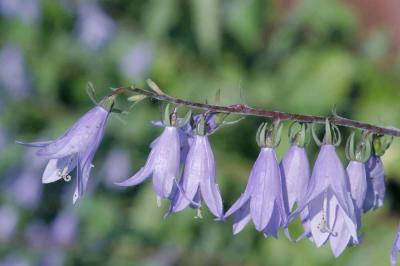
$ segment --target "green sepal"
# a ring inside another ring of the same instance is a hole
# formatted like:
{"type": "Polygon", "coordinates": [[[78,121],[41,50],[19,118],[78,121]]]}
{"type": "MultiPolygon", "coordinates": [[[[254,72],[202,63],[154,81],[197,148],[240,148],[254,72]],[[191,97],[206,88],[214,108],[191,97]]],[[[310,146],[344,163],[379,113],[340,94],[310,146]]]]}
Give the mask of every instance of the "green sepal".
{"type": "Polygon", "coordinates": [[[98,105],[102,107],[110,113],[113,108],[115,102],[116,96],[116,95],[111,95],[103,98],[98,105]]]}
{"type": "Polygon", "coordinates": [[[189,123],[192,117],[192,110],[189,110],[186,114],[182,121],[178,123],[178,127],[181,127],[189,123]]]}
{"type": "Polygon", "coordinates": [[[288,135],[290,143],[299,147],[304,147],[309,144],[310,140],[310,131],[307,123],[293,122],[289,127],[288,135]],[[298,125],[297,129],[293,126],[298,125]]]}
{"type": "Polygon", "coordinates": [[[356,144],[355,137],[355,132],[352,132],[348,138],[346,144],[345,152],[348,160],[356,161],[364,163],[368,160],[371,154],[371,142],[367,135],[363,134],[361,140],[357,143],[356,144]]]}
{"type": "Polygon", "coordinates": [[[98,102],[95,96],[95,90],[93,84],[90,82],[88,82],[86,88],[86,92],[89,97],[94,104],[97,105],[98,103],[98,102]]]}
{"type": "Polygon", "coordinates": [[[381,135],[374,135],[373,138],[373,150],[375,155],[379,156],[383,156],[388,148],[390,147],[392,143],[394,138],[393,136],[381,135]]]}
{"type": "Polygon", "coordinates": [[[167,103],[165,106],[162,118],[163,124],[166,126],[172,126],[171,119],[171,114],[170,110],[171,108],[171,104],[167,103]]]}
{"type": "Polygon", "coordinates": [[[206,131],[206,120],[204,115],[201,115],[201,117],[199,123],[197,125],[196,130],[196,134],[201,136],[205,136],[207,132],[206,131]]]}
{"type": "Polygon", "coordinates": [[[311,129],[312,135],[315,142],[319,147],[322,146],[322,142],[321,141],[317,135],[315,131],[315,124],[312,124],[311,129]]]}

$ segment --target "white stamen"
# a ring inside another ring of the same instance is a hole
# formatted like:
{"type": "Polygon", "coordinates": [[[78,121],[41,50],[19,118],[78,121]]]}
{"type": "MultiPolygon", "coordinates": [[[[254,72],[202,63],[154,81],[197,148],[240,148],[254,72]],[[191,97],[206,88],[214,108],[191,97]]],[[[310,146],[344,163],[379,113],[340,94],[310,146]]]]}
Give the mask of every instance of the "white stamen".
{"type": "Polygon", "coordinates": [[[157,203],[156,203],[158,208],[160,208],[162,203],[161,199],[162,201],[161,197],[157,196],[156,199],[157,203]]]}
{"type": "Polygon", "coordinates": [[[58,170],[57,173],[58,176],[62,178],[65,182],[69,182],[71,179],[71,175],[69,175],[69,168],[73,160],[73,157],[71,156],[68,162],[64,168],[63,167],[62,171],[58,170]]]}
{"type": "Polygon", "coordinates": [[[203,217],[201,213],[201,209],[199,208],[197,208],[197,212],[195,217],[193,218],[198,219],[202,219],[203,217]]]}
{"type": "Polygon", "coordinates": [[[335,232],[329,227],[328,222],[326,219],[328,210],[328,206],[327,191],[325,191],[324,194],[323,208],[322,213],[322,217],[321,221],[318,225],[317,228],[323,233],[329,233],[333,235],[331,236],[337,236],[337,233],[335,232]]]}

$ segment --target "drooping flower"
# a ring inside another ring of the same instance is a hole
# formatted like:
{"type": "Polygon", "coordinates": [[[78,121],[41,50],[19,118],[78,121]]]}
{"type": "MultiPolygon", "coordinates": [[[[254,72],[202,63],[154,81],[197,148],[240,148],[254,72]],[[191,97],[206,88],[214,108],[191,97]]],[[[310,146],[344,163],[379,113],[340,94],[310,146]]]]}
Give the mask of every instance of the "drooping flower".
{"type": "Polygon", "coordinates": [[[362,209],[366,195],[367,189],[367,183],[366,168],[364,163],[357,161],[355,161],[351,160],[348,165],[346,169],[349,178],[351,191],[351,195],[352,197],[355,201],[358,209],[362,209]]]}
{"type": "Polygon", "coordinates": [[[398,253],[400,250],[400,224],[397,229],[397,231],[393,242],[391,251],[390,256],[390,258],[391,266],[396,266],[397,264],[398,257],[398,253]]]}
{"type": "Polygon", "coordinates": [[[385,176],[383,164],[380,156],[372,155],[369,159],[366,164],[367,169],[366,170],[367,177],[366,179],[367,183],[367,187],[366,196],[363,206],[363,212],[367,212],[372,209],[376,209],[382,206],[384,200],[386,188],[385,187],[385,176]]]}
{"type": "Polygon", "coordinates": [[[251,219],[254,223],[256,230],[263,232],[266,237],[271,236],[277,238],[278,230],[282,225],[286,225],[288,211],[285,205],[283,193],[283,186],[278,162],[274,148],[279,144],[280,138],[280,133],[275,133],[280,131],[281,125],[274,123],[274,127],[266,132],[267,124],[265,123],[261,125],[257,134],[257,141],[261,149],[260,153],[250,173],[248,183],[243,194],[240,197],[227,212],[224,217],[226,218],[233,214],[234,218],[233,233],[238,234],[251,219]]]}
{"type": "Polygon", "coordinates": [[[171,196],[177,188],[177,179],[179,175],[180,161],[180,156],[181,145],[180,140],[179,127],[185,124],[181,124],[176,117],[176,113],[170,114],[169,109],[169,104],[164,113],[164,119],[163,124],[165,128],[162,134],[153,141],[150,146],[151,147],[151,151],[144,166],[133,176],[124,181],[116,183],[117,185],[124,186],[135,186],[145,181],[148,177],[152,176],[153,184],[153,189],[157,195],[158,205],[161,199],[171,199],[171,196]]]}
{"type": "MultiPolygon", "coordinates": [[[[308,207],[310,226],[310,231],[313,241],[317,247],[321,247],[329,240],[332,251],[335,257],[340,255],[347,246],[351,239],[354,244],[358,244],[356,207],[350,195],[350,186],[347,174],[339,158],[336,153],[335,146],[340,143],[340,137],[333,146],[333,139],[331,133],[331,127],[327,121],[325,137],[323,143],[316,141],[322,146],[316,161],[310,181],[308,189],[303,201],[295,212],[291,214],[289,221],[302,211],[305,207],[308,207]]],[[[340,134],[336,126],[332,127],[340,134]]]]}
{"type": "MultiPolygon", "coordinates": [[[[179,190],[177,190],[172,199],[168,214],[178,212],[189,206],[199,209],[201,205],[201,202],[204,202],[212,213],[220,220],[223,216],[223,206],[222,199],[218,185],[216,182],[216,176],[215,159],[208,139],[205,119],[203,116],[198,124],[196,129],[196,133],[193,137],[186,160],[182,177],[179,183],[179,190]]],[[[200,211],[198,216],[201,217],[200,211]]]]}
{"type": "Polygon", "coordinates": [[[310,177],[310,167],[308,159],[307,154],[304,147],[300,147],[296,145],[292,145],[288,150],[284,156],[280,164],[280,167],[283,181],[286,186],[288,200],[288,204],[289,210],[293,209],[293,208],[296,203],[299,204],[307,191],[308,184],[310,177]]]}
{"type": "Polygon", "coordinates": [[[104,99],[95,107],[88,112],[82,117],[63,135],[55,140],[29,143],[16,142],[23,145],[39,148],[36,154],[49,160],[42,177],[42,183],[50,183],[62,179],[69,181],[71,178],[70,174],[75,168],[77,180],[75,192],[73,198],[74,204],[77,199],[82,197],[86,187],[92,166],[92,161],[103,137],[106,123],[114,102],[116,96],[109,96],[104,99]]]}
{"type": "Polygon", "coordinates": [[[363,207],[363,211],[366,212],[372,209],[376,209],[382,206],[384,200],[386,188],[385,187],[385,175],[383,163],[381,159],[385,152],[390,146],[393,140],[393,137],[387,136],[377,135],[379,136],[373,135],[373,151],[366,164],[367,180],[367,187],[366,198],[363,207]]]}
{"type": "MultiPolygon", "coordinates": [[[[289,213],[292,210],[295,204],[299,205],[302,201],[302,199],[306,193],[310,177],[310,166],[305,147],[309,139],[309,132],[306,124],[300,124],[300,128],[296,132],[293,123],[289,130],[289,137],[292,144],[284,156],[280,164],[282,183],[284,195],[284,199],[287,198],[287,209],[289,213]]],[[[306,232],[309,232],[308,210],[306,208],[301,212],[302,222],[306,232]]],[[[311,234],[300,236],[299,240],[303,237],[307,236],[311,239],[311,234]]]]}

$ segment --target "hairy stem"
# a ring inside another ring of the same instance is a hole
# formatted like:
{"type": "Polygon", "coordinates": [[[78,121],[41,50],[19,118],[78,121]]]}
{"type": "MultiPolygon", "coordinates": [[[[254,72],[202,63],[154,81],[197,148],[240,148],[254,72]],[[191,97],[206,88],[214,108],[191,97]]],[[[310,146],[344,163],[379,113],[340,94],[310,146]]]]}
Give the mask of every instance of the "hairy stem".
{"type": "Polygon", "coordinates": [[[300,122],[324,124],[327,118],[332,124],[347,127],[361,129],[377,134],[394,136],[395,137],[400,137],[400,129],[394,128],[382,127],[362,122],[341,117],[335,114],[329,117],[309,115],[267,110],[263,109],[253,108],[243,104],[236,104],[228,106],[222,106],[196,102],[173,97],[166,94],[158,94],[152,91],[144,90],[139,88],[119,87],[111,94],[120,94],[124,92],[129,92],[141,94],[153,99],[156,99],[160,101],[169,102],[175,104],[213,112],[230,113],[248,116],[255,116],[272,118],[281,120],[282,121],[295,121],[300,122]]]}

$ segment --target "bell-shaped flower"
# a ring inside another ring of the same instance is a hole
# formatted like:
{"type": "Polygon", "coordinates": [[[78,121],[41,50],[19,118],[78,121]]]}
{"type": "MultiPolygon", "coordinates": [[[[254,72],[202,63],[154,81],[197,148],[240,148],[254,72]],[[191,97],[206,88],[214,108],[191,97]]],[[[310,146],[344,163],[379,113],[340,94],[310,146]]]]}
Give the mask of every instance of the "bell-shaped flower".
{"type": "MultiPolygon", "coordinates": [[[[181,177],[178,188],[171,202],[171,205],[167,214],[178,212],[190,206],[199,210],[202,201],[204,202],[212,213],[220,220],[223,216],[223,206],[222,199],[218,185],[216,181],[216,171],[214,155],[208,139],[205,119],[202,117],[197,125],[196,133],[193,137],[186,160],[182,177],[181,177]]],[[[200,212],[197,216],[201,217],[200,212]]]]}
{"type": "Polygon", "coordinates": [[[382,206],[384,201],[385,193],[386,190],[385,185],[385,174],[383,164],[380,156],[375,155],[371,155],[366,164],[366,172],[367,176],[366,180],[367,182],[367,186],[366,197],[363,206],[363,211],[367,212],[372,209],[376,209],[382,206]]]}
{"type": "Polygon", "coordinates": [[[179,128],[186,123],[176,117],[176,108],[171,115],[169,110],[170,106],[167,104],[164,114],[163,124],[165,128],[162,134],[153,141],[150,146],[151,151],[144,166],[136,174],[124,181],[116,183],[117,185],[124,186],[134,186],[143,182],[151,176],[153,183],[153,189],[157,195],[157,201],[160,206],[160,199],[171,199],[171,196],[176,188],[177,180],[179,174],[181,150],[181,146],[179,128]]]}
{"type": "Polygon", "coordinates": [[[355,145],[355,133],[353,132],[349,137],[346,146],[346,157],[350,160],[346,170],[349,178],[350,187],[351,191],[351,195],[356,204],[358,210],[362,210],[364,202],[366,197],[367,189],[367,174],[365,162],[367,161],[370,156],[371,152],[371,143],[368,138],[368,134],[363,134],[363,137],[357,145],[355,145]]]}
{"type": "MultiPolygon", "coordinates": [[[[289,135],[291,146],[285,154],[280,164],[281,175],[284,195],[284,200],[287,195],[287,209],[289,213],[292,210],[295,204],[299,205],[302,201],[302,199],[306,193],[310,177],[310,166],[306,151],[305,146],[309,141],[309,130],[307,130],[307,124],[298,124],[301,126],[296,130],[293,123],[289,130],[289,135]]],[[[306,232],[309,231],[309,222],[307,219],[308,216],[307,207],[301,212],[302,222],[306,232]]],[[[310,235],[308,235],[309,239],[310,235]]]]}
{"type": "Polygon", "coordinates": [[[367,187],[366,198],[363,207],[364,212],[381,207],[383,204],[386,189],[385,188],[385,178],[384,167],[381,158],[385,152],[390,146],[394,138],[390,136],[380,135],[373,135],[373,150],[372,154],[368,160],[366,164],[367,178],[367,187]]]}
{"type": "Polygon", "coordinates": [[[115,94],[104,99],[95,107],[88,112],[75,123],[65,134],[53,141],[36,142],[30,143],[16,142],[23,145],[39,148],[36,155],[50,159],[44,171],[42,178],[42,183],[50,183],[62,179],[68,182],[71,178],[70,173],[76,168],[77,183],[73,199],[74,203],[82,196],[86,188],[92,166],[92,161],[104,135],[104,131],[107,120],[115,99],[115,94]]]}
{"type": "Polygon", "coordinates": [[[391,251],[390,256],[390,260],[391,266],[395,266],[397,265],[398,257],[398,253],[400,250],[400,224],[397,229],[397,231],[393,242],[391,251]]]}
{"type": "MultiPolygon", "coordinates": [[[[351,239],[354,244],[358,244],[356,207],[350,195],[350,186],[347,174],[339,158],[336,153],[335,146],[340,144],[340,137],[337,138],[335,145],[333,145],[333,138],[331,134],[331,127],[327,121],[326,132],[323,144],[317,141],[322,145],[312,173],[308,189],[303,201],[295,212],[291,214],[289,221],[302,211],[306,207],[308,207],[310,226],[310,231],[313,241],[317,247],[321,247],[329,240],[334,255],[339,256],[347,246],[351,239]]],[[[334,130],[334,135],[340,136],[340,133],[336,126],[333,126],[334,130]]]]}
{"type": "Polygon", "coordinates": [[[234,215],[233,233],[238,234],[251,219],[254,223],[256,230],[263,232],[266,237],[271,236],[277,238],[278,230],[282,225],[286,225],[287,219],[287,208],[286,210],[282,189],[282,185],[281,174],[278,162],[274,148],[279,144],[280,138],[281,124],[275,123],[266,133],[267,123],[261,125],[257,134],[257,141],[261,149],[260,153],[250,173],[247,185],[244,192],[227,212],[224,218],[234,215]]]}
{"type": "Polygon", "coordinates": [[[353,160],[351,160],[348,165],[346,169],[349,179],[351,191],[351,195],[355,202],[357,206],[357,208],[361,210],[363,206],[365,200],[367,189],[367,181],[366,168],[364,163],[359,161],[353,160]]]}

